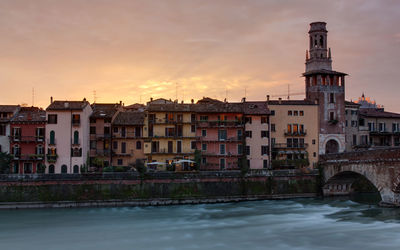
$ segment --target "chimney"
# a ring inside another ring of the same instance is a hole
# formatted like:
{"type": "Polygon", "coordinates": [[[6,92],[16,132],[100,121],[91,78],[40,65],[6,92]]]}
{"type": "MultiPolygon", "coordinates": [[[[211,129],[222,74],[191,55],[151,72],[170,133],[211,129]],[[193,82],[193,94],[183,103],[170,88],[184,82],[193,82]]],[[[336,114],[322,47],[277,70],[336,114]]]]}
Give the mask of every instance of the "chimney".
{"type": "Polygon", "coordinates": [[[182,99],[181,104],[184,104],[184,101],[182,99]]]}
{"type": "Polygon", "coordinates": [[[150,99],[150,102],[154,101],[153,100],[152,96],[150,99]]]}
{"type": "Polygon", "coordinates": [[[270,95],[265,96],[267,97],[267,101],[271,100],[270,99],[270,95]]]}
{"type": "Polygon", "coordinates": [[[242,99],[243,104],[245,101],[246,103],[246,98],[244,96],[242,99]]]}
{"type": "Polygon", "coordinates": [[[281,104],[282,102],[282,98],[278,98],[278,103],[281,104]]]}
{"type": "Polygon", "coordinates": [[[119,105],[122,106],[122,101],[120,99],[119,105]]]}
{"type": "Polygon", "coordinates": [[[83,102],[86,102],[86,98],[85,99],[84,97],[83,102]]]}
{"type": "Polygon", "coordinates": [[[191,103],[194,104],[194,99],[191,99],[191,103]]]}
{"type": "Polygon", "coordinates": [[[50,99],[50,103],[53,103],[53,97],[51,95],[50,99]]]}

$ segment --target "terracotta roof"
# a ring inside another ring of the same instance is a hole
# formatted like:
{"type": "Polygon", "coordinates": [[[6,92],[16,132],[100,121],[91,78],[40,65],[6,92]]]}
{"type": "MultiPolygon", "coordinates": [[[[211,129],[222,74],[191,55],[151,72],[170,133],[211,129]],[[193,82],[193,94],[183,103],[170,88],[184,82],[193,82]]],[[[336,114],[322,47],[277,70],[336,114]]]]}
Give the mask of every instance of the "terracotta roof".
{"type": "Polygon", "coordinates": [[[388,112],[381,110],[383,109],[366,108],[362,108],[364,109],[360,109],[360,115],[366,117],[384,118],[400,118],[400,114],[396,113],[388,112]]]}
{"type": "Polygon", "coordinates": [[[22,107],[20,110],[11,120],[12,124],[14,122],[46,122],[46,113],[43,109],[36,107],[22,107]]]}
{"type": "Polygon", "coordinates": [[[93,112],[90,117],[93,118],[112,118],[117,111],[120,106],[121,108],[121,105],[119,104],[111,104],[99,103],[95,103],[91,105],[93,112]]]}
{"type": "Polygon", "coordinates": [[[212,103],[222,103],[222,101],[215,99],[207,97],[203,97],[203,98],[197,101],[197,104],[212,103]]]}
{"type": "Polygon", "coordinates": [[[330,70],[322,69],[318,69],[320,70],[312,70],[304,73],[301,75],[305,76],[317,74],[324,74],[335,75],[339,75],[343,76],[347,75],[346,73],[330,70]]]}
{"type": "Polygon", "coordinates": [[[243,113],[243,103],[235,103],[215,102],[211,102],[213,103],[195,104],[195,112],[202,113],[243,113]]]}
{"type": "Polygon", "coordinates": [[[83,110],[88,104],[89,106],[89,102],[85,100],[81,101],[54,101],[48,106],[46,110],[48,111],[51,110],[83,110]]]}
{"type": "Polygon", "coordinates": [[[244,109],[244,114],[253,115],[266,115],[270,114],[270,110],[268,109],[268,105],[266,101],[262,102],[245,102],[243,103],[244,109]]]}
{"type": "Polygon", "coordinates": [[[129,111],[125,111],[123,112],[119,112],[113,122],[113,125],[127,125],[125,126],[134,125],[143,125],[144,123],[144,112],[137,112],[129,111]]]}
{"type": "Polygon", "coordinates": [[[20,106],[18,105],[0,105],[0,112],[12,113],[16,111],[20,106]]]}
{"type": "Polygon", "coordinates": [[[144,104],[137,103],[123,107],[126,109],[131,109],[135,110],[144,109],[146,106],[144,104]]]}
{"type": "Polygon", "coordinates": [[[195,112],[194,109],[195,104],[185,104],[173,103],[171,104],[149,104],[147,107],[147,111],[150,112],[195,112]]]}
{"type": "Polygon", "coordinates": [[[315,101],[308,100],[304,99],[306,100],[280,100],[282,101],[276,100],[271,100],[267,101],[268,105],[319,105],[314,102],[315,101]]]}

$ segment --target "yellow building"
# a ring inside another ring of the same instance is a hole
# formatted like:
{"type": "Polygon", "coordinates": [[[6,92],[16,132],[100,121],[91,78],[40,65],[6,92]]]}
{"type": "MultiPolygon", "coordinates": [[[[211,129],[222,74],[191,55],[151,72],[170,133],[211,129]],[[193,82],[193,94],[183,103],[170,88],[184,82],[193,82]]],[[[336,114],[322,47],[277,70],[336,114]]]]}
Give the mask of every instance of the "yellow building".
{"type": "Polygon", "coordinates": [[[271,150],[272,169],[285,168],[291,168],[312,167],[318,162],[319,150],[319,126],[318,104],[310,101],[302,100],[289,100],[285,101],[281,100],[268,100],[268,107],[270,111],[271,150]]]}
{"type": "Polygon", "coordinates": [[[144,121],[144,152],[147,158],[148,163],[153,162],[159,162],[165,164],[160,166],[165,166],[181,159],[186,159],[193,160],[196,147],[196,115],[194,109],[194,104],[182,104],[170,102],[162,104],[157,103],[156,101],[148,103],[147,108],[147,114],[144,121]]]}

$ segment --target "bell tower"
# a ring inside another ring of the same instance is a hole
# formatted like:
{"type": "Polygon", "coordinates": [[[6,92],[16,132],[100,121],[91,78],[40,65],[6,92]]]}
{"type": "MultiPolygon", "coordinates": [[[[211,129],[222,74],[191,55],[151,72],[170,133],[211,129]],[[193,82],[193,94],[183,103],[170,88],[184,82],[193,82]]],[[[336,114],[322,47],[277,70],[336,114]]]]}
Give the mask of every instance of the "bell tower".
{"type": "Polygon", "coordinates": [[[305,79],[306,99],[318,103],[319,107],[319,154],[343,152],[345,148],[345,77],[347,74],[332,70],[332,64],[331,51],[327,46],[327,31],[325,22],[314,22],[310,24],[309,37],[309,49],[306,53],[305,72],[303,75],[305,79]]]}

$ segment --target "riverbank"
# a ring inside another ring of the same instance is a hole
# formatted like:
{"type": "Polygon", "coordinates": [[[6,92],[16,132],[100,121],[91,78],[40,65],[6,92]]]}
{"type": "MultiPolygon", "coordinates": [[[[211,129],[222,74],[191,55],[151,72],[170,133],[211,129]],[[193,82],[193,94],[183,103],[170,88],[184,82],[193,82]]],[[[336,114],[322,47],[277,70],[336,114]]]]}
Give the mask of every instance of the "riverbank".
{"type": "Polygon", "coordinates": [[[142,206],[151,206],[229,202],[307,197],[316,197],[319,189],[317,172],[305,173],[298,171],[289,170],[285,171],[262,171],[252,172],[244,175],[239,171],[173,173],[175,172],[149,173],[143,176],[136,173],[116,173],[96,175],[91,174],[83,175],[30,175],[26,176],[16,175],[0,176],[0,209],[39,208],[95,207],[142,206]]]}

